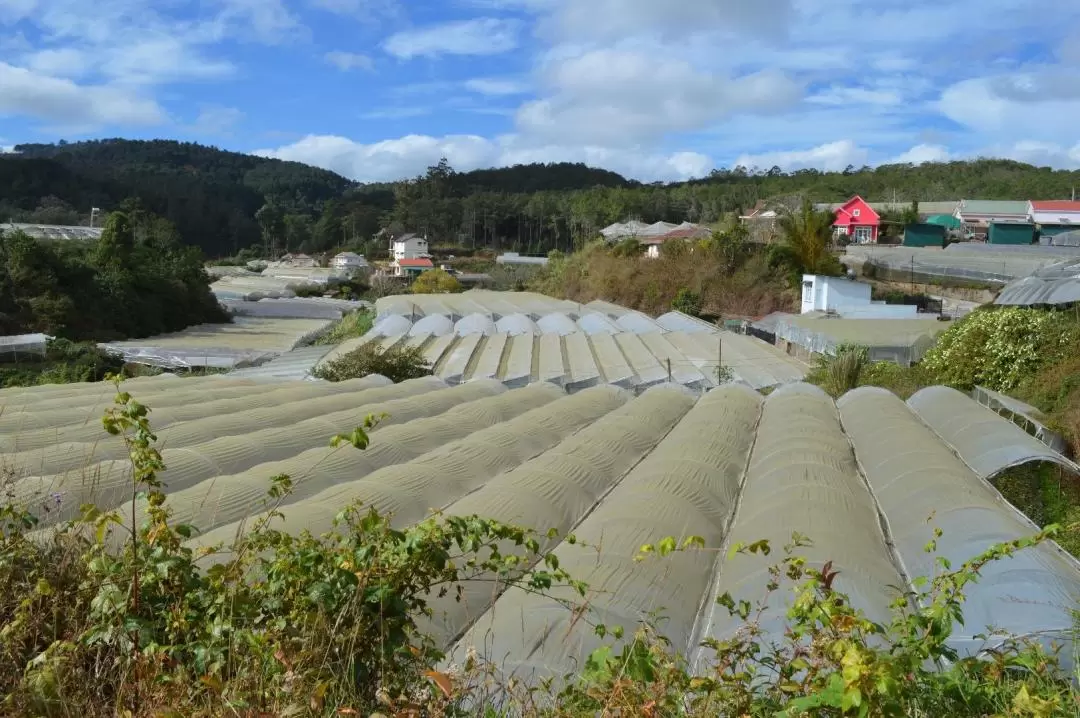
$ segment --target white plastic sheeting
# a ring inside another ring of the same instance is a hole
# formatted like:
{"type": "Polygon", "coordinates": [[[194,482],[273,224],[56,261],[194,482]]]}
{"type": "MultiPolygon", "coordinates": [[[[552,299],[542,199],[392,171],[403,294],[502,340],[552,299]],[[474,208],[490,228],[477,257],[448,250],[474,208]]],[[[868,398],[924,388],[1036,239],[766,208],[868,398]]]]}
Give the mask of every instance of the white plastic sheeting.
{"type": "Polygon", "coordinates": [[[590,312],[580,317],[577,321],[578,326],[582,332],[592,335],[601,334],[617,334],[623,330],[604,314],[594,312],[590,312]]]}
{"type": "Polygon", "coordinates": [[[43,333],[17,335],[0,336],[0,356],[9,357],[23,355],[45,356],[46,348],[49,337],[43,333]]]}
{"type": "Polygon", "coordinates": [[[455,330],[458,335],[492,334],[497,331],[495,324],[491,317],[485,314],[473,313],[459,320],[455,325],[455,330]]]}
{"type": "MultiPolygon", "coordinates": [[[[936,557],[946,557],[955,568],[993,545],[1030,536],[1039,529],[1004,502],[999,493],[973,473],[900,399],[885,389],[866,387],[848,393],[837,402],[847,434],[851,438],[858,461],[887,521],[888,530],[909,577],[932,577],[938,572],[936,557]],[[943,531],[933,555],[923,550],[939,524],[943,531]]],[[[1055,545],[1043,544],[982,567],[977,582],[965,587],[964,625],[955,627],[948,643],[963,655],[972,655],[988,645],[974,636],[996,629],[1015,635],[1051,637],[1061,641],[1073,626],[1071,611],[1080,595],[1080,565],[1055,545]]]]}
{"type": "MultiPolygon", "coordinates": [[[[279,525],[283,530],[295,532],[307,529],[317,536],[331,529],[333,519],[346,506],[358,501],[369,507],[392,514],[395,525],[402,526],[422,520],[430,510],[441,508],[479,487],[502,472],[510,470],[551,448],[564,439],[625,403],[629,397],[623,392],[612,387],[596,387],[585,392],[559,398],[501,423],[435,449],[409,462],[384,468],[357,479],[340,483],[283,508],[284,519],[279,525]]],[[[192,543],[198,546],[212,545],[235,536],[236,528],[224,525],[192,543]]],[[[556,388],[539,385],[519,391],[561,392],[556,388]]]]}
{"type": "MultiPolygon", "coordinates": [[[[766,400],[739,504],[726,545],[768,540],[775,552],[791,542],[794,531],[808,537],[813,545],[796,549],[809,565],[819,569],[829,560],[839,572],[834,587],[850,596],[852,606],[863,611],[870,620],[887,623],[891,602],[905,590],[905,581],[893,562],[875,505],[860,473],[833,401],[819,388],[806,384],[791,384],[778,388],[766,400]]],[[[776,555],[732,555],[721,550],[717,585],[709,602],[701,639],[727,640],[746,624],[715,603],[715,596],[727,591],[735,601],[748,600],[756,611],[770,580],[767,568],[778,561],[776,555]]],[[[764,643],[781,641],[787,620],[785,611],[793,598],[792,584],[784,578],[759,620],[764,643]]]]}
{"type": "Polygon", "coordinates": [[[703,390],[716,384],[715,377],[708,378],[661,333],[646,333],[639,336],[641,340],[665,370],[670,366],[671,380],[677,383],[694,389],[703,390]]]}
{"type": "Polygon", "coordinates": [[[578,325],[566,315],[561,313],[552,313],[544,316],[539,319],[536,324],[540,332],[546,334],[552,334],[567,335],[579,331],[578,325]]]}
{"type": "Polygon", "coordinates": [[[565,380],[567,373],[563,355],[562,338],[555,334],[546,334],[538,337],[537,347],[538,365],[538,381],[555,383],[561,386],[565,380]]]}
{"type": "Polygon", "coordinates": [[[700,333],[710,333],[718,331],[718,327],[702,320],[698,319],[677,311],[671,311],[656,318],[655,322],[666,330],[671,332],[700,333]]]}
{"type": "MultiPolygon", "coordinates": [[[[444,513],[455,516],[484,516],[514,525],[529,526],[545,537],[551,529],[556,536],[542,541],[540,552],[551,550],[632,467],[653,449],[695,403],[689,392],[669,387],[657,387],[600,419],[546,452],[513,470],[495,477],[481,488],[449,506],[444,513]]],[[[431,595],[429,605],[433,609],[434,621],[422,620],[422,630],[445,647],[473,623],[506,588],[489,575],[464,584],[460,595],[456,591],[442,599],[431,595]]],[[[506,554],[520,551],[511,546],[504,546],[506,554]]]]}
{"type": "MultiPolygon", "coordinates": [[[[652,611],[662,611],[667,618],[663,629],[677,651],[687,654],[701,598],[708,587],[714,558],[713,552],[691,551],[637,563],[633,560],[641,545],[666,536],[703,536],[708,547],[720,546],[753,441],[762,397],[744,386],[726,386],[706,394],[651,453],[638,463],[573,531],[580,544],[560,544],[554,552],[561,568],[590,586],[590,605],[596,621],[630,631],[652,611]]],[[[557,599],[579,600],[571,590],[556,592],[554,599],[513,587],[505,592],[456,645],[450,660],[459,659],[471,647],[506,673],[528,681],[539,676],[560,676],[583,666],[588,656],[602,641],[586,622],[573,615],[557,599]]]]}
{"type": "Polygon", "coordinates": [[[517,313],[524,314],[535,320],[554,312],[560,312],[576,316],[580,311],[580,306],[573,302],[556,299],[532,292],[503,292],[475,289],[459,294],[421,295],[395,295],[382,298],[376,302],[376,315],[381,318],[395,313],[410,317],[430,315],[434,313],[445,314],[458,319],[471,313],[494,314],[496,318],[517,313]]]}
{"type": "Polygon", "coordinates": [[[440,314],[431,314],[417,320],[410,331],[413,334],[429,334],[437,336],[443,336],[454,333],[454,324],[447,316],[440,314]]]}
{"type": "Polygon", "coordinates": [[[756,389],[802,381],[810,367],[757,338],[724,331],[712,334],[675,332],[668,333],[662,336],[674,346],[709,379],[715,382],[717,363],[731,369],[734,379],[743,382],[756,389]]]}
{"type": "Polygon", "coordinates": [[[564,336],[563,341],[568,362],[569,376],[566,382],[567,391],[575,391],[595,385],[600,379],[600,373],[597,364],[586,335],[579,332],[564,336]]]}
{"type": "Polygon", "coordinates": [[[655,321],[644,314],[634,311],[629,311],[617,317],[615,321],[616,325],[623,331],[638,334],[643,334],[664,331],[664,328],[655,321]]]}
{"type": "Polygon", "coordinates": [[[229,311],[235,315],[248,316],[290,318],[325,319],[338,320],[344,314],[343,309],[329,304],[313,302],[298,298],[296,299],[264,299],[260,301],[249,301],[230,299],[221,300],[221,304],[229,311]]]}
{"type": "Polygon", "coordinates": [[[533,335],[520,335],[509,339],[510,345],[505,366],[500,378],[506,386],[516,388],[527,385],[532,381],[534,346],[537,340],[533,335]]]}
{"type": "Polygon", "coordinates": [[[451,333],[446,335],[438,336],[429,344],[425,347],[424,352],[425,361],[432,367],[436,367],[445,356],[448,349],[456,340],[456,336],[451,333]]]}
{"type": "Polygon", "coordinates": [[[390,316],[375,323],[371,331],[379,335],[386,336],[403,334],[407,334],[412,328],[412,322],[407,318],[400,316],[390,316]]]}
{"type": "Polygon", "coordinates": [[[533,335],[541,333],[538,327],[529,317],[522,314],[512,314],[504,316],[496,322],[497,331],[516,336],[516,335],[529,334],[533,335]]]}
{"type": "Polygon", "coordinates": [[[612,384],[625,387],[633,386],[635,379],[635,373],[616,341],[613,334],[602,333],[589,336],[589,341],[597,359],[597,363],[602,375],[603,381],[612,384]]]}
{"type": "Polygon", "coordinates": [[[239,369],[229,373],[233,376],[263,379],[280,379],[284,380],[301,379],[309,376],[315,367],[330,351],[333,347],[327,345],[298,348],[280,355],[271,360],[256,367],[239,369]]]}
{"type": "Polygon", "coordinates": [[[935,386],[922,389],[908,399],[908,405],[940,438],[953,448],[963,461],[982,478],[989,478],[1007,468],[1032,461],[1046,461],[1058,464],[1074,472],[1080,473],[1080,468],[1016,426],[957,390],[947,387],[935,386]]]}
{"type": "Polygon", "coordinates": [[[500,373],[509,335],[504,333],[497,333],[485,338],[482,347],[478,351],[475,365],[469,375],[469,380],[480,379],[493,379],[500,373]]]}
{"type": "Polygon", "coordinates": [[[444,356],[436,373],[450,384],[456,384],[463,380],[472,358],[476,350],[484,339],[484,334],[476,333],[459,337],[457,341],[444,356]]]}
{"type": "Polygon", "coordinates": [[[1080,301],[1080,261],[1072,259],[1050,265],[1039,269],[1029,276],[1012,281],[1004,287],[995,300],[995,304],[1002,305],[1031,306],[1071,304],[1080,301]]]}
{"type": "Polygon", "coordinates": [[[633,369],[635,374],[635,385],[643,389],[668,380],[668,374],[667,370],[652,353],[637,334],[623,333],[614,336],[615,341],[633,369]]]}

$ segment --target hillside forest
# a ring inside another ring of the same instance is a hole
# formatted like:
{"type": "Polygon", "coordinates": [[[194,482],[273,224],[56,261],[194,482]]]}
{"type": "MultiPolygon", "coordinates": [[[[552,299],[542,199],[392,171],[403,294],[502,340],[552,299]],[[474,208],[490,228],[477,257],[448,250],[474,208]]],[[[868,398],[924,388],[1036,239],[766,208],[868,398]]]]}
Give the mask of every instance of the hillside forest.
{"type": "Polygon", "coordinates": [[[174,224],[181,243],[199,247],[208,257],[279,255],[287,251],[317,252],[346,247],[378,258],[386,244],[373,238],[380,230],[426,232],[433,244],[461,254],[483,249],[538,254],[580,248],[604,226],[622,220],[716,223],[732,213],[745,212],[761,200],[802,196],[816,202],[842,201],[857,193],[871,201],[931,201],[975,197],[987,199],[1067,198],[1080,182],[1080,174],[1003,160],[851,167],[839,172],[733,167],[690,182],[645,184],[580,164],[534,164],[459,173],[443,160],[420,176],[394,183],[359,184],[334,173],[298,163],[229,152],[188,142],[108,140],[71,143],[17,145],[14,153],[0,156],[0,221],[86,225],[92,206],[109,213],[130,197],[138,199],[144,209],[174,224]]]}

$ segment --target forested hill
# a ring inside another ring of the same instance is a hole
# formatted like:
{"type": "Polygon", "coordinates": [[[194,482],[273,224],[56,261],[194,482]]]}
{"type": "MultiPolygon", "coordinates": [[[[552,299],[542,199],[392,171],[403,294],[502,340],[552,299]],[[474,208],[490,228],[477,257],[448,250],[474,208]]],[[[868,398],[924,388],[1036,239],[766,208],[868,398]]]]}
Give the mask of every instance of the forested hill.
{"type": "Polygon", "coordinates": [[[0,219],[60,224],[86,223],[92,206],[109,212],[131,197],[139,198],[144,208],[175,223],[184,242],[201,247],[207,255],[221,257],[250,246],[270,255],[288,250],[319,251],[345,246],[376,255],[383,246],[371,239],[380,228],[425,232],[439,245],[541,253],[556,249],[571,249],[609,223],[624,220],[715,223],[729,213],[748,210],[759,200],[800,193],[816,201],[841,201],[857,193],[869,200],[1041,199],[1068,198],[1080,184],[1080,172],[1058,171],[1002,160],[849,168],[842,172],[764,170],[741,168],[715,171],[707,178],[676,184],[642,184],[609,171],[571,163],[535,164],[458,173],[444,161],[417,178],[394,183],[363,185],[314,167],[172,141],[101,140],[88,142],[16,146],[17,154],[0,155],[0,219]]]}

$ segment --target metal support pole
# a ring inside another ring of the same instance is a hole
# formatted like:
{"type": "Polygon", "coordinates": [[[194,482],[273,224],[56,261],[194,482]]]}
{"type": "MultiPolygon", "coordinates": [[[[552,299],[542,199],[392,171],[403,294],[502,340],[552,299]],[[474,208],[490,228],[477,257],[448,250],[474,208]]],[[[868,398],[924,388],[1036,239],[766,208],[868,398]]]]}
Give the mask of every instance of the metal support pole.
{"type": "Polygon", "coordinates": [[[671,360],[669,357],[667,360],[667,368],[668,382],[670,383],[672,380],[672,375],[671,360]]]}

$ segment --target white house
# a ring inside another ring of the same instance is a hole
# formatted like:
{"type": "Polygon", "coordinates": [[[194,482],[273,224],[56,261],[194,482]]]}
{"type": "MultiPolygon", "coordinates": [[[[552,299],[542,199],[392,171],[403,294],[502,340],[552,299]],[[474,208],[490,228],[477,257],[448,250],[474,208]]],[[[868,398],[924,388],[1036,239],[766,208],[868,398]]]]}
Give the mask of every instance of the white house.
{"type": "Polygon", "coordinates": [[[801,314],[816,312],[833,312],[848,318],[915,318],[919,309],[914,305],[889,305],[884,302],[871,300],[871,285],[843,278],[803,274],[801,314]]]}
{"type": "Polygon", "coordinates": [[[1028,201],[1029,216],[1032,223],[1044,226],[1073,227],[1080,227],[1080,201],[1028,201]]]}
{"type": "Polygon", "coordinates": [[[367,269],[369,265],[364,256],[352,252],[346,251],[338,254],[333,257],[331,261],[331,266],[336,269],[341,270],[352,270],[367,269]]]}
{"type": "Polygon", "coordinates": [[[407,259],[417,259],[430,257],[427,239],[411,233],[392,239],[390,245],[390,254],[392,259],[396,261],[407,259]]]}

